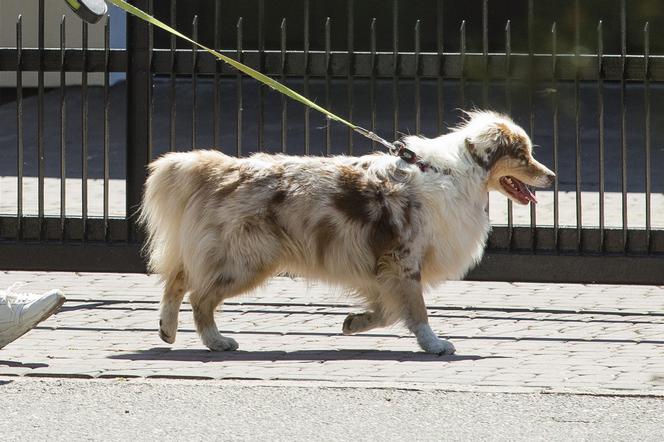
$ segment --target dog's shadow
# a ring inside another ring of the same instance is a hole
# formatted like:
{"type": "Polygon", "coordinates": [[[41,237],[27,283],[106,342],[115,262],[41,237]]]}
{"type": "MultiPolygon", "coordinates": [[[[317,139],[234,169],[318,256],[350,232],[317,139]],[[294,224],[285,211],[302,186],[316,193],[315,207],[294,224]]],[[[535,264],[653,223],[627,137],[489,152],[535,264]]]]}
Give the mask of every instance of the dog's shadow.
{"type": "Polygon", "coordinates": [[[110,359],[130,360],[135,361],[143,360],[164,361],[196,361],[205,362],[238,361],[299,361],[316,362],[353,360],[413,362],[448,362],[471,361],[498,358],[507,358],[506,356],[458,355],[448,355],[440,356],[422,352],[402,351],[392,351],[365,349],[339,350],[312,350],[282,351],[251,351],[213,352],[206,350],[174,349],[158,347],[147,350],[109,356],[110,359]]]}
{"type": "Polygon", "coordinates": [[[49,364],[43,363],[25,363],[14,361],[4,360],[0,360],[0,366],[5,366],[13,368],[28,368],[32,369],[49,367],[49,364]]]}

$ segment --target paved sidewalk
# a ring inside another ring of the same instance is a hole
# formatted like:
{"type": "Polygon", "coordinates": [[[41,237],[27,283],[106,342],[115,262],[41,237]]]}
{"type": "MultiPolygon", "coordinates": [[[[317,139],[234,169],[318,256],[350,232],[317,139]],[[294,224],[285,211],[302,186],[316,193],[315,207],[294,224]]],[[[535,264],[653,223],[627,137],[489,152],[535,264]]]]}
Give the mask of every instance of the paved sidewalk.
{"type": "Polygon", "coordinates": [[[536,391],[651,394],[664,396],[664,287],[644,286],[575,285],[468,282],[450,282],[427,296],[432,327],[454,341],[458,354],[449,358],[420,353],[414,338],[400,326],[348,337],[341,334],[341,324],[348,313],[359,309],[337,289],[278,277],[251,296],[233,299],[217,317],[221,331],[239,341],[240,351],[229,353],[210,353],[203,347],[194,331],[190,306],[184,303],[177,343],[170,347],[157,336],[158,310],[161,288],[156,277],[144,275],[0,272],[0,285],[4,288],[19,280],[28,283],[19,289],[36,291],[59,287],[69,296],[62,310],[30,333],[0,351],[0,376],[107,378],[127,377],[241,380],[272,383],[297,381],[341,385],[389,386],[459,390],[536,391]]]}

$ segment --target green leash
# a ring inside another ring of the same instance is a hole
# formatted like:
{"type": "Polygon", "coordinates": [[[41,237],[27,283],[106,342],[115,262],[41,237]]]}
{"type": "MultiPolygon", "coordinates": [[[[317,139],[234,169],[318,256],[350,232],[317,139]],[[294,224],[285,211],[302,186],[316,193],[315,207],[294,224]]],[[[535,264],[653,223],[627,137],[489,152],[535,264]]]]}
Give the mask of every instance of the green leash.
{"type": "Polygon", "coordinates": [[[392,153],[398,149],[394,144],[387,141],[371,131],[356,125],[338,116],[326,109],[318,105],[302,95],[273,79],[237,61],[203,45],[162,22],[147,13],[123,0],[106,0],[109,2],[130,14],[189,42],[195,45],[219,59],[260,82],[285,95],[299,102],[324,114],[329,118],[348,126],[356,132],[366,137],[387,147],[392,153]]]}

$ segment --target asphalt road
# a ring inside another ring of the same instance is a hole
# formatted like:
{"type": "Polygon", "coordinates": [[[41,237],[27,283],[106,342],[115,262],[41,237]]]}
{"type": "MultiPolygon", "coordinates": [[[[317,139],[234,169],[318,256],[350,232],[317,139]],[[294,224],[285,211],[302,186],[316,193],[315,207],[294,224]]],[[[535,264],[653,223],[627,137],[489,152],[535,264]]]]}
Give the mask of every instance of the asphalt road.
{"type": "Polygon", "coordinates": [[[11,378],[0,378],[0,433],[5,441],[32,440],[101,440],[105,441],[180,440],[382,440],[549,440],[621,440],[658,441],[664,439],[664,402],[663,398],[534,394],[516,394],[346,388],[292,385],[288,386],[258,386],[210,381],[172,381],[78,380],[11,378]]]}

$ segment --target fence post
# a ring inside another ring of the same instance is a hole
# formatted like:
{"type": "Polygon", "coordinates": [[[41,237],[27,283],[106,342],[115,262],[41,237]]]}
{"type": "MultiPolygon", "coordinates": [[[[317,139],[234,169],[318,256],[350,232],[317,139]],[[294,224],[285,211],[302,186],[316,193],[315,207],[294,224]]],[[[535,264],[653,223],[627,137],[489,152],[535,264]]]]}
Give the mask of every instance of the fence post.
{"type": "MultiPolygon", "coordinates": [[[[135,213],[140,204],[143,184],[146,177],[146,166],[150,159],[152,143],[151,128],[152,79],[151,66],[152,35],[150,26],[143,21],[131,16],[127,15],[127,51],[128,55],[127,72],[127,93],[126,102],[127,106],[126,159],[126,214],[128,222],[128,238],[130,242],[140,242],[143,235],[137,230],[135,213]]],[[[130,3],[143,10],[151,12],[152,0],[134,0],[130,3]]]]}

